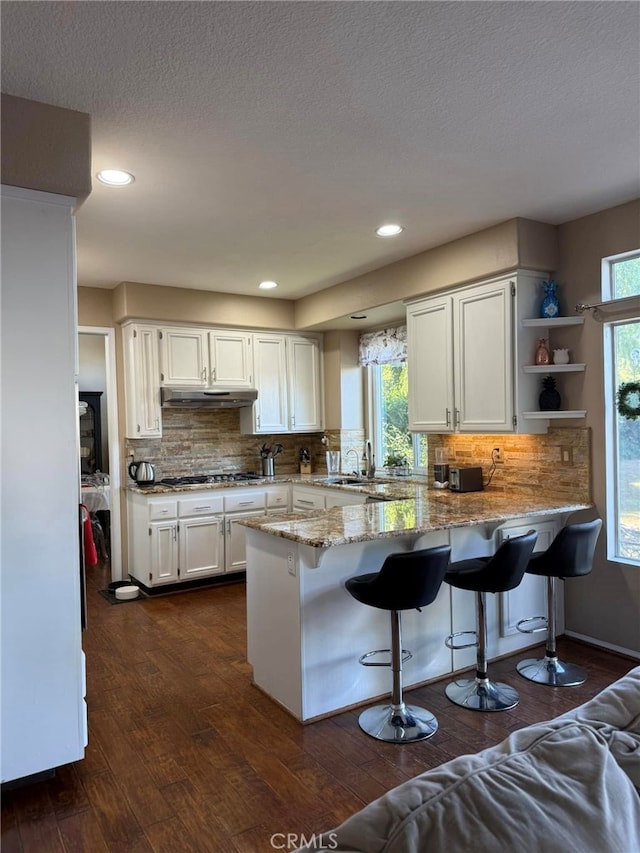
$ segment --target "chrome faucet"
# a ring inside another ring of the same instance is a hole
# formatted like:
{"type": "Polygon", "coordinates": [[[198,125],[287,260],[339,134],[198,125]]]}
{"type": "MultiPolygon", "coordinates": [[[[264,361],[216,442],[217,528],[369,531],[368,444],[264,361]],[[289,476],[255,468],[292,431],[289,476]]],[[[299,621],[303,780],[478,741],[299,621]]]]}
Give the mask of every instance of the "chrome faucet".
{"type": "Polygon", "coordinates": [[[366,475],[368,479],[373,479],[375,476],[376,467],[375,466],[375,457],[372,453],[371,442],[367,440],[366,449],[367,469],[367,473],[366,475]]]}
{"type": "Polygon", "coordinates": [[[360,472],[358,470],[359,457],[358,453],[354,448],[350,448],[345,455],[345,459],[348,459],[350,453],[354,453],[356,457],[355,467],[352,472],[354,474],[358,476],[360,472]]]}

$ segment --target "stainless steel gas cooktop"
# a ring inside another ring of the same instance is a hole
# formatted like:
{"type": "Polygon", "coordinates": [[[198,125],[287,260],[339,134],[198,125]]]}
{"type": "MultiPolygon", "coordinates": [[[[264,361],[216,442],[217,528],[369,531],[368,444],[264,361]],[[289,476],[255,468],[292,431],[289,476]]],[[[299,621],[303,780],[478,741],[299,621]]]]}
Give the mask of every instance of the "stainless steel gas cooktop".
{"type": "Polygon", "coordinates": [[[259,475],[247,472],[236,472],[232,473],[220,473],[204,475],[188,475],[176,477],[169,477],[161,479],[157,481],[160,485],[173,486],[178,486],[204,484],[227,482],[236,482],[258,480],[263,478],[259,475]]]}

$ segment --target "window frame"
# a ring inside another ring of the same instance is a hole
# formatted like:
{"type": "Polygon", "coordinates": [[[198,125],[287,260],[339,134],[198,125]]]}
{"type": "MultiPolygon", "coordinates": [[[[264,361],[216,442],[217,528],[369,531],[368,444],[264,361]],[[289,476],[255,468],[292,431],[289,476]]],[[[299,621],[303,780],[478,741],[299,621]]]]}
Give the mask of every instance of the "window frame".
{"type": "MultiPolygon", "coordinates": [[[[620,518],[621,514],[620,497],[620,475],[618,463],[619,456],[616,397],[617,391],[615,337],[616,329],[629,324],[640,324],[640,316],[612,319],[603,323],[603,367],[604,389],[605,475],[606,536],[606,557],[609,562],[640,567],[640,560],[621,554],[620,518]]],[[[630,297],[616,297],[613,292],[614,288],[614,271],[616,264],[640,258],[640,249],[602,259],[601,296],[603,302],[614,304],[630,297]]]]}
{"type": "MultiPolygon", "coordinates": [[[[380,386],[381,369],[384,365],[371,364],[366,366],[366,378],[365,387],[366,391],[367,433],[371,438],[372,446],[372,451],[379,462],[377,467],[382,470],[383,466],[382,432],[381,430],[382,418],[380,386]]],[[[420,460],[420,444],[423,439],[423,434],[412,432],[411,438],[414,460],[420,460]]],[[[412,464],[411,468],[414,473],[420,475],[427,475],[427,468],[412,464]]]]}

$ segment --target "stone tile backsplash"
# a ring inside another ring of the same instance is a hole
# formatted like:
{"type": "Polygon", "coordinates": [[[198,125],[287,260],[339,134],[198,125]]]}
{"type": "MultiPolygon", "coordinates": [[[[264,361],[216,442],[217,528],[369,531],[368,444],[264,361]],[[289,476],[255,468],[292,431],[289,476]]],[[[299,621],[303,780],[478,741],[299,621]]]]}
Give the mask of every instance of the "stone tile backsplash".
{"type": "Polygon", "coordinates": [[[260,448],[263,444],[281,443],[285,449],[275,460],[275,473],[290,474],[299,472],[299,450],[303,447],[309,448],[314,472],[325,471],[325,449],[321,442],[322,433],[248,436],[240,433],[239,409],[202,410],[164,409],[162,413],[163,435],[161,439],[125,439],[124,480],[131,452],[137,460],[148,460],[156,466],[156,478],[223,471],[234,472],[246,471],[257,472],[261,471],[260,448]]]}
{"type": "Polygon", "coordinates": [[[590,428],[550,428],[546,434],[536,435],[515,435],[511,434],[489,435],[434,435],[429,437],[428,446],[429,472],[433,471],[436,448],[443,448],[448,465],[465,466],[482,465],[485,483],[491,468],[491,452],[494,447],[500,447],[505,461],[496,467],[491,483],[492,490],[507,491],[512,488],[530,487],[551,490],[558,495],[585,502],[591,499],[590,450],[590,428]],[[561,464],[561,450],[563,446],[569,448],[572,459],[570,464],[561,464]]]}
{"type": "MultiPolygon", "coordinates": [[[[299,450],[304,447],[310,450],[313,473],[326,473],[325,446],[322,442],[323,435],[327,436],[329,448],[342,450],[342,471],[352,471],[354,455],[345,456],[350,447],[361,457],[365,436],[362,430],[328,430],[324,433],[248,436],[240,433],[238,409],[216,411],[167,409],[163,411],[163,436],[159,439],[125,440],[124,481],[130,453],[138,460],[148,460],[156,466],[156,478],[218,471],[261,472],[260,447],[264,444],[282,443],[284,450],[275,460],[275,474],[299,473],[299,450]]],[[[505,463],[496,467],[491,484],[492,490],[507,491],[512,488],[537,487],[580,501],[588,501],[591,495],[590,472],[590,430],[586,428],[553,428],[543,435],[430,435],[428,439],[429,480],[431,480],[436,448],[443,448],[449,465],[482,465],[485,482],[491,467],[491,449],[500,446],[505,463]],[[560,446],[570,447],[572,465],[561,465],[560,446]]]]}

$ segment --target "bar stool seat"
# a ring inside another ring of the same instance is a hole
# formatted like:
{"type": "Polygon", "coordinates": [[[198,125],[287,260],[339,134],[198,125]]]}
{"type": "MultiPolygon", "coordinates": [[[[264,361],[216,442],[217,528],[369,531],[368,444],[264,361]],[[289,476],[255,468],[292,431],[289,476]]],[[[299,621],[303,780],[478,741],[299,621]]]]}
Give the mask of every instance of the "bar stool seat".
{"type": "Polygon", "coordinates": [[[445,689],[445,695],[456,704],[475,711],[496,711],[507,710],[517,705],[519,698],[517,691],[509,685],[492,681],[488,678],[487,654],[486,593],[505,592],[519,586],[529,562],[538,534],[532,530],[525,534],[504,541],[493,557],[472,559],[452,563],[445,576],[445,582],[459,589],[476,591],[476,639],[473,643],[455,644],[455,637],[475,632],[459,632],[446,638],[445,643],[450,648],[464,648],[471,645],[477,646],[476,678],[462,679],[449,683],[445,689]]]}
{"type": "Polygon", "coordinates": [[[547,616],[530,617],[519,621],[516,626],[522,633],[534,633],[540,630],[547,630],[545,657],[540,659],[528,659],[518,662],[516,668],[519,674],[533,682],[554,686],[578,686],[587,679],[587,671],[577,665],[559,660],[556,647],[556,580],[582,576],[591,572],[596,544],[602,525],[602,520],[598,518],[590,522],[580,523],[564,526],[546,551],[532,558],[526,570],[527,574],[547,577],[547,616]]]}
{"type": "Polygon", "coordinates": [[[449,564],[451,550],[448,545],[433,548],[392,554],[387,557],[379,571],[349,578],[345,583],[346,590],[362,604],[390,611],[391,621],[391,648],[366,652],[358,661],[365,666],[391,666],[393,675],[391,704],[374,706],[363,711],[359,717],[360,728],[374,738],[391,743],[411,743],[431,737],[437,730],[438,724],[434,715],[426,709],[403,703],[402,664],[413,656],[402,648],[401,611],[426,607],[435,600],[449,564]],[[379,662],[369,659],[379,654],[391,652],[391,662],[379,662]]]}

